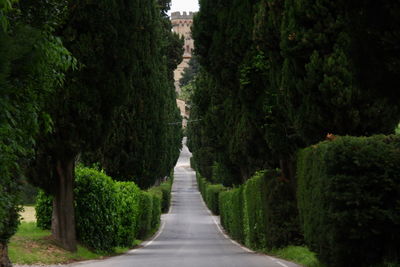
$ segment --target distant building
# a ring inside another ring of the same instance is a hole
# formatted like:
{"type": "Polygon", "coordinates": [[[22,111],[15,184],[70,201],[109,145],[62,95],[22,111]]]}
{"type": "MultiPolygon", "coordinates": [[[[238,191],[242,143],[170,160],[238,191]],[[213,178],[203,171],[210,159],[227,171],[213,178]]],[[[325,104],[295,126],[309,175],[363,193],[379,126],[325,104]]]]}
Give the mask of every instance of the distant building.
{"type": "MultiPolygon", "coordinates": [[[[178,66],[174,73],[175,88],[178,93],[180,93],[180,88],[179,81],[182,76],[183,70],[187,67],[192,55],[194,48],[194,42],[192,38],[191,31],[191,27],[193,23],[193,17],[195,13],[191,12],[187,13],[188,12],[173,12],[171,15],[171,22],[173,27],[172,31],[184,38],[184,49],[183,60],[178,66]]],[[[187,127],[187,120],[189,117],[189,112],[185,102],[181,100],[177,99],[177,104],[180,109],[183,120],[183,127],[187,127]]]]}
{"type": "Polygon", "coordinates": [[[193,19],[194,13],[192,12],[187,13],[187,12],[173,12],[171,15],[171,22],[173,27],[172,31],[179,34],[179,35],[184,37],[184,49],[183,60],[178,66],[174,73],[175,86],[178,93],[180,91],[179,80],[182,76],[183,71],[188,65],[189,60],[191,59],[194,46],[194,42],[191,35],[191,27],[193,23],[193,19]]]}

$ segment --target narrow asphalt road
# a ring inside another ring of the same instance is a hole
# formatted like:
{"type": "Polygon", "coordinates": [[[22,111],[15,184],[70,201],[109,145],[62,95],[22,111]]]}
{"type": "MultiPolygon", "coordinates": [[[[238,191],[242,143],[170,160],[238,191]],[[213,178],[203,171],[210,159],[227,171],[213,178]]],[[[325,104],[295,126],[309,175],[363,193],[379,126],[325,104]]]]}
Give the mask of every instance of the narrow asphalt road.
{"type": "Polygon", "coordinates": [[[175,169],[175,178],[172,193],[172,206],[170,212],[162,217],[163,223],[161,229],[154,239],[145,243],[143,247],[131,251],[126,254],[105,260],[85,262],[73,264],[78,267],[101,267],[105,266],[120,267],[222,267],[298,267],[298,265],[247,251],[223,235],[216,222],[216,217],[211,215],[202,200],[197,187],[194,171],[190,168],[189,159],[191,154],[185,144],[175,169]]]}

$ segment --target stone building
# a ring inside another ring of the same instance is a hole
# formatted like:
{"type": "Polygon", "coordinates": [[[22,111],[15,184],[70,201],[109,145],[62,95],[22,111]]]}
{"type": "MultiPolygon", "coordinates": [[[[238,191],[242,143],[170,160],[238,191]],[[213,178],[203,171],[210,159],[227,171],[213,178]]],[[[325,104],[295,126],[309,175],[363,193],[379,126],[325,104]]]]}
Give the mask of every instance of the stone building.
{"type": "MultiPolygon", "coordinates": [[[[171,15],[171,22],[173,27],[172,31],[184,38],[184,49],[183,60],[178,66],[174,73],[175,88],[178,94],[180,92],[180,88],[179,81],[182,76],[183,70],[188,66],[188,62],[190,61],[194,47],[194,42],[191,35],[191,27],[193,23],[193,19],[194,13],[192,12],[187,13],[187,12],[172,12],[171,15]]],[[[180,109],[183,120],[183,127],[186,127],[189,116],[189,110],[184,101],[177,99],[177,104],[180,109]]]]}
{"type": "Polygon", "coordinates": [[[184,49],[183,60],[178,66],[174,73],[175,86],[178,93],[180,91],[179,84],[179,80],[182,76],[184,68],[188,66],[188,63],[192,56],[192,52],[194,48],[194,42],[191,35],[191,27],[193,23],[193,19],[194,13],[192,12],[187,13],[187,12],[173,12],[171,15],[171,21],[173,28],[173,32],[177,33],[184,38],[184,49]]]}

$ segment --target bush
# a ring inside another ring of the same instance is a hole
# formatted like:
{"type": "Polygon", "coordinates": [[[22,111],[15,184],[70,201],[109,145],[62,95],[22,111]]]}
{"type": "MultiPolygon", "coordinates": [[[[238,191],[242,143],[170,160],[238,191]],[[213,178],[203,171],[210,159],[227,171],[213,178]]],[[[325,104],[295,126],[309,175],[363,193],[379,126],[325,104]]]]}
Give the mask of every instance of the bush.
{"type": "Polygon", "coordinates": [[[221,192],[219,201],[220,205],[220,209],[221,223],[231,237],[241,243],[244,243],[243,213],[243,186],[227,191],[221,192]]]}
{"type": "Polygon", "coordinates": [[[148,233],[152,234],[157,230],[160,224],[161,214],[161,207],[162,197],[158,194],[151,194],[152,198],[152,212],[151,225],[150,232],[148,233]]]}
{"type": "Polygon", "coordinates": [[[75,196],[76,208],[75,206],[77,239],[95,251],[111,251],[118,243],[118,229],[120,224],[119,215],[119,210],[122,203],[118,202],[121,198],[118,194],[118,190],[113,180],[105,174],[93,169],[77,167],[76,171],[75,188],[75,196]]]}
{"type": "Polygon", "coordinates": [[[137,236],[139,217],[139,211],[140,189],[132,182],[116,182],[115,184],[118,195],[117,193],[118,201],[117,199],[118,206],[117,215],[119,219],[117,230],[117,246],[130,247],[134,244],[134,242],[137,236]]]}
{"type": "Polygon", "coordinates": [[[333,141],[326,141],[302,150],[298,156],[297,178],[298,182],[298,205],[306,242],[311,249],[316,252],[321,261],[328,266],[364,266],[379,265],[385,262],[399,262],[400,248],[400,136],[347,137],[338,137],[333,141]]]}
{"type": "Polygon", "coordinates": [[[206,184],[205,193],[205,201],[208,207],[212,212],[213,214],[218,215],[220,210],[219,207],[219,193],[225,190],[225,187],[223,185],[219,184],[214,185],[210,184],[206,184]]]}
{"type": "Polygon", "coordinates": [[[35,210],[36,212],[35,217],[36,215],[36,223],[38,227],[44,230],[48,230],[51,229],[52,213],[53,197],[48,195],[41,190],[40,190],[36,198],[35,210]]]}
{"type": "Polygon", "coordinates": [[[138,238],[143,240],[149,236],[152,230],[153,202],[153,195],[147,192],[141,192],[140,196],[139,207],[139,213],[138,234],[138,238]]]}
{"type": "MultiPolygon", "coordinates": [[[[78,167],[76,170],[75,197],[75,208],[77,236],[78,240],[88,247],[96,251],[110,251],[117,246],[131,246],[137,237],[143,239],[154,233],[160,223],[161,205],[161,200],[165,191],[159,187],[152,189],[151,193],[140,191],[138,187],[132,182],[116,182],[103,173],[93,169],[78,167]]],[[[51,225],[52,205],[52,198],[41,192],[38,196],[36,205],[38,226],[42,228],[49,229],[51,225]]]]}
{"type": "Polygon", "coordinates": [[[245,240],[245,244],[254,249],[270,249],[283,247],[289,245],[298,244],[302,242],[299,227],[298,214],[296,204],[295,196],[288,182],[282,179],[279,171],[267,170],[258,172],[250,179],[245,183],[243,191],[244,205],[243,219],[245,240]]]}
{"type": "Polygon", "coordinates": [[[169,180],[161,184],[160,187],[162,194],[162,198],[161,209],[162,213],[167,213],[169,210],[171,202],[171,198],[172,182],[172,178],[169,179],[169,180]]]}

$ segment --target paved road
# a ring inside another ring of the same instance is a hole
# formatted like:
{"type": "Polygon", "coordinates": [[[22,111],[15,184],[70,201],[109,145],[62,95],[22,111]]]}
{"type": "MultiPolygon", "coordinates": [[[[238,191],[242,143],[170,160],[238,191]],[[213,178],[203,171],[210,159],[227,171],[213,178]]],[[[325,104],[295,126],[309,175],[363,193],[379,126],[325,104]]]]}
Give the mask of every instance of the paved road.
{"type": "Polygon", "coordinates": [[[118,267],[222,267],[280,267],[285,266],[294,267],[299,265],[246,251],[224,236],[217,226],[214,215],[212,217],[204,204],[198,191],[194,171],[190,168],[189,159],[191,154],[185,145],[175,168],[175,178],[173,187],[172,206],[169,214],[163,215],[163,225],[158,235],[151,241],[145,243],[144,247],[131,251],[124,255],[101,261],[93,261],[73,265],[79,267],[103,267],[107,266],[118,267]]]}

